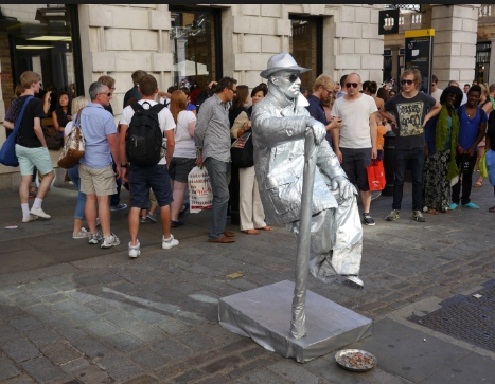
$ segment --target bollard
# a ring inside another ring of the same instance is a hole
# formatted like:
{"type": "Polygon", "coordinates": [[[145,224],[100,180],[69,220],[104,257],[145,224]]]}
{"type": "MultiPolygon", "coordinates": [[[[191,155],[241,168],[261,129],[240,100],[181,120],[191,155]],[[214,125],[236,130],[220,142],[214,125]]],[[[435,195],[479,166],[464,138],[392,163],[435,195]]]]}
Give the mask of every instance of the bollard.
{"type": "Polygon", "coordinates": [[[385,171],[386,185],[382,192],[382,196],[393,196],[394,178],[394,168],[393,163],[395,144],[395,133],[391,130],[384,135],[384,167],[385,171]]]}

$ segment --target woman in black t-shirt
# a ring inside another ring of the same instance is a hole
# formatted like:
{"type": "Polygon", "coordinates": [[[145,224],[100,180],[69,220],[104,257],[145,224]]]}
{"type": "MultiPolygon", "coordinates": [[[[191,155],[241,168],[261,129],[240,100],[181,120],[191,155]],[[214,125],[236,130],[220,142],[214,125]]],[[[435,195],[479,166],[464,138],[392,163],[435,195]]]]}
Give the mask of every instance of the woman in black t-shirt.
{"type": "Polygon", "coordinates": [[[57,107],[52,113],[53,125],[55,129],[59,132],[60,137],[64,137],[65,127],[70,120],[71,122],[71,116],[69,113],[70,101],[68,92],[58,92],[57,107]]]}

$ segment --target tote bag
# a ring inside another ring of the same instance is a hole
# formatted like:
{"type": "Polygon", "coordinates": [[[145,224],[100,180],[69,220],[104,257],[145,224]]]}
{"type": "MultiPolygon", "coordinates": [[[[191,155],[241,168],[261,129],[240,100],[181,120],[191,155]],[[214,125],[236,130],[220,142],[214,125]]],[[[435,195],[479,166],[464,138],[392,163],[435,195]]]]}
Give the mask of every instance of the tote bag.
{"type": "Polygon", "coordinates": [[[384,168],[383,160],[373,160],[371,166],[367,167],[368,179],[369,187],[371,191],[380,191],[384,189],[386,185],[385,173],[384,168]]]}
{"type": "Polygon", "coordinates": [[[15,148],[18,132],[25,108],[33,96],[32,95],[27,97],[16,120],[14,131],[8,137],[0,149],[0,163],[7,166],[18,167],[19,163],[16,155],[15,148]]]}
{"type": "Polygon", "coordinates": [[[189,186],[190,208],[190,213],[198,213],[203,210],[212,208],[212,203],[213,195],[208,173],[206,167],[201,167],[195,166],[189,174],[188,179],[189,186]]]}

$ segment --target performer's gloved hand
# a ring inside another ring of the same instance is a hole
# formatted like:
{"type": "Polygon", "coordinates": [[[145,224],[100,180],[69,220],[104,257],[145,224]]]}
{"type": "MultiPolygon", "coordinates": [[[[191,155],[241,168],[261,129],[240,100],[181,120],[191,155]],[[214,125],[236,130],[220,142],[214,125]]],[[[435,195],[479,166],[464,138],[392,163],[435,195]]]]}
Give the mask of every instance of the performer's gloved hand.
{"type": "Polygon", "coordinates": [[[332,189],[336,189],[339,188],[339,193],[342,198],[345,199],[351,198],[353,195],[357,195],[357,191],[354,185],[346,178],[342,176],[339,176],[332,179],[332,189]]]}
{"type": "Polygon", "coordinates": [[[316,146],[317,146],[325,139],[326,131],[325,126],[321,123],[315,120],[314,120],[310,127],[313,131],[316,146]]]}

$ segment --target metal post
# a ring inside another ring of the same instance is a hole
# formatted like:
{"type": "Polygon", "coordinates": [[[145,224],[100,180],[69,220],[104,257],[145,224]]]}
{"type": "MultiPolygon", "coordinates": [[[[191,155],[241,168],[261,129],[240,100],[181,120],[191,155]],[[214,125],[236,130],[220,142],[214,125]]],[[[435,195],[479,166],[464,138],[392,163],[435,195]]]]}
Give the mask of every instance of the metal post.
{"type": "Polygon", "coordinates": [[[291,316],[290,330],[289,335],[297,339],[301,339],[306,333],[305,320],[305,308],[306,289],[311,243],[311,230],[312,210],[314,183],[314,179],[316,164],[316,146],[312,129],[308,129],[305,136],[304,154],[305,160],[303,174],[302,196],[301,200],[300,221],[297,251],[296,262],[296,278],[291,316]]]}

